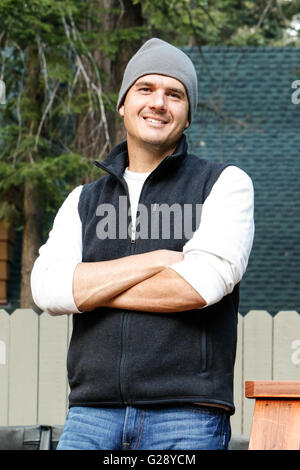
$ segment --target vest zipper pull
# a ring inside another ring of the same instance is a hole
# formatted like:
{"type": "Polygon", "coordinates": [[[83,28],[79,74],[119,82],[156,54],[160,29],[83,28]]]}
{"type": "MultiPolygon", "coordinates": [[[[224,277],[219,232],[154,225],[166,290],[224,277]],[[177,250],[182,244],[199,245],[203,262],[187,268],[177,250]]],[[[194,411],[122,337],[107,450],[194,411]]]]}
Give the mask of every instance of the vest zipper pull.
{"type": "Polygon", "coordinates": [[[136,233],[135,229],[136,228],[132,227],[131,232],[131,243],[135,243],[136,233]]]}

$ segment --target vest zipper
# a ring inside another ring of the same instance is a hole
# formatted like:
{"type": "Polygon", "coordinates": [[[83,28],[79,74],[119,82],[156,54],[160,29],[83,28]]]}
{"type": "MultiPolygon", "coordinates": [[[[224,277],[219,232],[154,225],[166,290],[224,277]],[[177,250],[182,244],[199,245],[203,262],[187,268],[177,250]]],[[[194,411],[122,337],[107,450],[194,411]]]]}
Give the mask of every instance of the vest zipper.
{"type": "MultiPolygon", "coordinates": [[[[125,369],[126,355],[126,342],[129,316],[129,312],[123,312],[122,316],[121,333],[121,352],[120,356],[119,377],[119,388],[121,399],[124,405],[128,404],[125,391],[124,384],[125,369]]],[[[103,165],[95,160],[95,165],[102,169],[103,169],[114,177],[119,180],[125,190],[128,200],[129,205],[131,206],[130,203],[129,193],[127,187],[119,176],[115,174],[109,170],[103,165]]],[[[133,254],[134,250],[136,235],[135,227],[132,226],[131,231],[131,243],[130,254],[133,254]]],[[[131,225],[132,223],[132,217],[131,219],[131,225]]]]}
{"type": "MultiPolygon", "coordinates": [[[[126,358],[126,342],[129,316],[129,312],[123,312],[123,315],[121,329],[121,352],[119,374],[119,387],[121,399],[124,405],[128,404],[124,387],[125,366],[126,358]]],[[[104,170],[119,180],[126,192],[128,200],[130,207],[131,207],[129,195],[128,190],[126,186],[122,180],[117,175],[110,171],[103,165],[97,161],[94,161],[95,165],[104,170]]],[[[135,252],[136,234],[136,229],[132,224],[131,233],[131,248],[130,253],[131,255],[135,252]]],[[[139,204],[140,199],[146,183],[157,169],[165,164],[165,161],[171,157],[167,156],[158,166],[147,178],[145,181],[141,191],[138,203],[139,204]]],[[[131,225],[132,223],[132,216],[131,218],[131,225]]]]}
{"type": "MultiPolygon", "coordinates": [[[[124,387],[125,368],[126,358],[126,346],[128,326],[129,316],[129,312],[123,312],[122,324],[121,328],[122,332],[121,337],[121,357],[120,361],[119,380],[119,385],[121,398],[124,405],[128,404],[124,387]]],[[[134,252],[135,244],[135,229],[133,228],[131,235],[131,248],[130,252],[131,256],[134,252]]]]}
{"type": "Polygon", "coordinates": [[[127,312],[123,313],[123,314],[121,330],[122,330],[121,337],[121,357],[120,361],[119,380],[119,386],[121,398],[124,405],[128,405],[125,397],[124,383],[123,376],[124,378],[125,368],[125,362],[126,356],[125,349],[125,345],[127,333],[128,316],[127,312]]]}

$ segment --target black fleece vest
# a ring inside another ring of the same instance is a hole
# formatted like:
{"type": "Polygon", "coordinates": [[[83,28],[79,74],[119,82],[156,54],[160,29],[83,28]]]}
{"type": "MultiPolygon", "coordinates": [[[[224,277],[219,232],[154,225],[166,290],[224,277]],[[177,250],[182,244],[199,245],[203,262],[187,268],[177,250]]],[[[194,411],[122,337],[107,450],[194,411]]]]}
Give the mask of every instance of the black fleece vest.
{"type": "MultiPolygon", "coordinates": [[[[232,292],[217,303],[203,309],[172,313],[158,313],[125,310],[101,307],[93,311],[73,315],[73,331],[68,356],[68,375],[70,387],[69,406],[95,406],[150,405],[166,403],[177,403],[209,402],[227,405],[234,413],[233,396],[233,371],[236,349],[236,335],[239,289],[238,283],[232,292]]],[[[181,208],[183,215],[185,207],[193,208],[204,203],[217,179],[227,165],[201,159],[187,152],[186,138],[182,136],[175,152],[163,160],[147,178],[141,192],[139,202],[149,215],[148,236],[141,228],[139,236],[131,237],[130,230],[124,232],[124,222],[131,222],[130,211],[126,211],[124,200],[130,208],[128,189],[122,172],[129,163],[126,141],[114,148],[105,161],[96,164],[109,173],[93,183],[84,185],[80,197],[78,209],[82,224],[83,262],[92,262],[110,260],[160,249],[167,249],[181,251],[189,236],[183,222],[181,233],[178,227],[178,218],[170,211],[170,229],[167,233],[161,222],[151,234],[151,213],[163,204],[170,208],[181,208]],[[116,208],[110,218],[114,225],[107,224],[108,238],[103,237],[105,222],[109,208],[116,208]]],[[[197,210],[192,210],[193,232],[198,227],[197,210]]]]}

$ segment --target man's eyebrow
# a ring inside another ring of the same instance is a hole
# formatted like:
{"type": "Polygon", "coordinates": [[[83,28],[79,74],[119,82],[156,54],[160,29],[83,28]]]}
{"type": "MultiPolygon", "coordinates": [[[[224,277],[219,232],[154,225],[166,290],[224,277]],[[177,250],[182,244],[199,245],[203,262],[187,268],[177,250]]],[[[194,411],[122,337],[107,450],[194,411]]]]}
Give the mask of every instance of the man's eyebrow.
{"type": "MultiPolygon", "coordinates": [[[[168,91],[171,91],[177,93],[182,97],[186,97],[186,95],[185,91],[175,87],[167,87],[168,91]]],[[[154,83],[147,81],[145,81],[141,80],[143,81],[138,81],[135,83],[135,87],[145,86],[148,87],[153,87],[154,85],[154,83]]]]}
{"type": "Polygon", "coordinates": [[[178,88],[170,87],[172,88],[168,88],[169,91],[173,91],[173,92],[177,93],[183,97],[187,96],[186,95],[186,93],[182,90],[178,88]]]}
{"type": "Polygon", "coordinates": [[[139,81],[135,83],[135,87],[144,86],[150,87],[154,85],[153,84],[152,82],[143,81],[139,81]]]}

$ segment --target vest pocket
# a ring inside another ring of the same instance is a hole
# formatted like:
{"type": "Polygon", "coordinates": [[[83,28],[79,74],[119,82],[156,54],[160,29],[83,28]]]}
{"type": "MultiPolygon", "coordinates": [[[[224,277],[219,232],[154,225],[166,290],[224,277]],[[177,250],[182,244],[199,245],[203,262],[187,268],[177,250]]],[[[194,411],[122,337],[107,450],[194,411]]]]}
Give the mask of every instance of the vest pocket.
{"type": "Polygon", "coordinates": [[[200,336],[200,372],[202,372],[206,371],[207,367],[207,334],[205,325],[203,325],[201,329],[200,336]]]}

